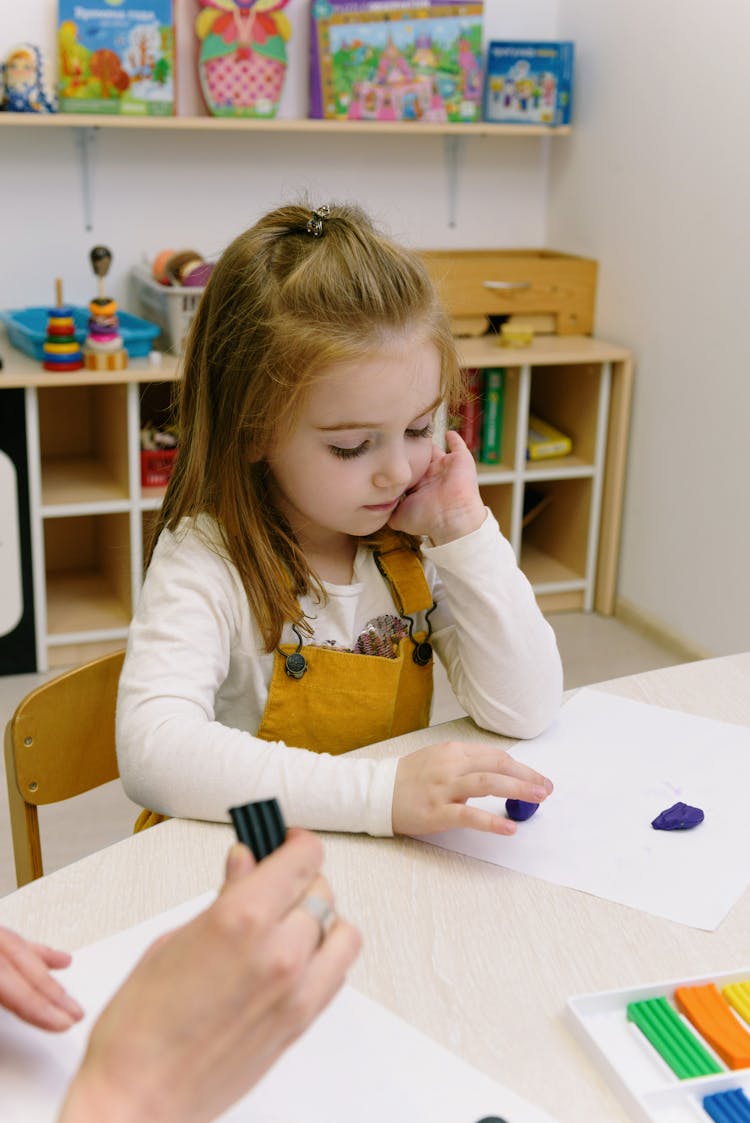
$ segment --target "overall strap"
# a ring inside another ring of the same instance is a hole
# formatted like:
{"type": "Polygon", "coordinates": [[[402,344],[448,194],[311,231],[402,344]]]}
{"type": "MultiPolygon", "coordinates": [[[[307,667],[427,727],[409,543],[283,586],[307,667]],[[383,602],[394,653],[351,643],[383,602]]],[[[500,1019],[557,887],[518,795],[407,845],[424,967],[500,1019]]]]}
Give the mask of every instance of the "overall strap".
{"type": "Polygon", "coordinates": [[[425,576],[421,556],[417,548],[411,546],[396,532],[387,527],[380,533],[376,544],[373,549],[373,557],[378,570],[390,586],[398,612],[403,616],[412,616],[421,611],[428,611],[433,605],[432,593],[425,576]]]}

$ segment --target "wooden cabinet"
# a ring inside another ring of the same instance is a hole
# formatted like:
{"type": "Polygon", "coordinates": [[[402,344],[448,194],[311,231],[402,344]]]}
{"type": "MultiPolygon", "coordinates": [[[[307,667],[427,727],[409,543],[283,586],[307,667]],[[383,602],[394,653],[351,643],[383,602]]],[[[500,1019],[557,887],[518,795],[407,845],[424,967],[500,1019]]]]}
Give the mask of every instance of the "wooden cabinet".
{"type": "MultiPolygon", "coordinates": [[[[142,581],[145,542],[164,491],[140,486],[140,423],[165,411],[178,370],[174,359],[164,354],[160,368],[138,359],[120,374],[48,373],[39,364],[6,346],[0,389],[24,387],[37,662],[38,669],[68,665],[123,645],[142,581]]],[[[462,362],[467,367],[504,366],[507,372],[502,464],[478,468],[481,490],[532,582],[543,610],[593,608],[607,615],[613,611],[631,376],[627,350],[587,337],[539,337],[529,349],[506,349],[486,337],[458,341],[462,362]],[[529,409],[540,413],[574,437],[571,456],[531,464],[524,459],[529,409]],[[536,520],[523,527],[524,496],[530,487],[550,498],[536,520]]]]}

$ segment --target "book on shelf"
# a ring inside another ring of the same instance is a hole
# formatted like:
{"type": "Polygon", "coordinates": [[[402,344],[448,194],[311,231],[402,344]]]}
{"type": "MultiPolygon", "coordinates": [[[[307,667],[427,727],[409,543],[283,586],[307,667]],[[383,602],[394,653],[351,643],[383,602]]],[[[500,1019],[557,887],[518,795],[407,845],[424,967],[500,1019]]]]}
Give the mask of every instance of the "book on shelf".
{"type": "Polygon", "coordinates": [[[533,413],[529,417],[527,436],[527,447],[526,458],[530,460],[538,460],[568,455],[572,449],[572,441],[570,437],[533,413]]]}
{"type": "Polygon", "coordinates": [[[478,457],[479,463],[493,465],[499,463],[501,458],[505,377],[505,368],[486,368],[483,372],[481,434],[481,440],[478,457]]]}
{"type": "Polygon", "coordinates": [[[483,464],[498,464],[501,458],[505,375],[504,368],[491,368],[485,369],[469,368],[465,371],[466,385],[466,397],[457,416],[453,419],[452,427],[456,428],[476,460],[483,464]]]}
{"type": "Polygon", "coordinates": [[[536,124],[551,126],[567,125],[570,121],[573,72],[574,44],[569,41],[490,41],[487,50],[484,88],[483,111],[485,121],[499,123],[536,124]]]}
{"type": "Polygon", "coordinates": [[[388,121],[469,122],[481,120],[483,60],[482,39],[483,3],[453,3],[431,0],[415,3],[410,0],[328,0],[311,4],[310,67],[310,117],[388,121]]]}
{"type": "Polygon", "coordinates": [[[464,372],[466,384],[466,395],[455,421],[455,426],[469,449],[476,458],[481,441],[482,381],[482,370],[475,368],[469,368],[464,372]]]}
{"type": "Polygon", "coordinates": [[[174,115],[175,28],[173,0],[126,0],[115,5],[111,2],[82,4],[74,0],[58,0],[57,40],[58,50],[58,92],[60,112],[152,116],[174,115]]]}

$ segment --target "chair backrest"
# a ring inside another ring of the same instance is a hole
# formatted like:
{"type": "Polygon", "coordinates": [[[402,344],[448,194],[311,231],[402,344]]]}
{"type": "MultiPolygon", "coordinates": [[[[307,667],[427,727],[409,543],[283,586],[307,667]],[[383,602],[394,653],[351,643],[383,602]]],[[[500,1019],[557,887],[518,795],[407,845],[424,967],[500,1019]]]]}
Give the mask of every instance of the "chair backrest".
{"type": "Polygon", "coordinates": [[[19,703],[5,730],[6,775],[17,882],[19,886],[43,875],[43,870],[37,806],[66,800],[117,778],[119,774],[115,746],[115,710],[118,684],[125,651],[118,651],[74,668],[34,689],[19,703]]]}

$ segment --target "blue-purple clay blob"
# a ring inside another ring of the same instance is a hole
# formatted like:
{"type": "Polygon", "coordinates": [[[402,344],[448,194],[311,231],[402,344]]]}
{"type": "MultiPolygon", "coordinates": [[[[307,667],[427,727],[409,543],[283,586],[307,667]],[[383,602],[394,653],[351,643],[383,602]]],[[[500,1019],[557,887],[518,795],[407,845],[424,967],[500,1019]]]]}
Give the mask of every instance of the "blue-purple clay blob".
{"type": "Polygon", "coordinates": [[[524,821],[533,816],[538,809],[539,805],[538,803],[522,801],[515,799],[507,799],[505,805],[506,813],[509,818],[514,821],[524,821]]]}
{"type": "Polygon", "coordinates": [[[682,802],[678,802],[669,808],[663,811],[650,823],[654,829],[667,831],[680,830],[687,830],[695,827],[704,820],[704,813],[702,809],[688,805],[682,802]]]}

